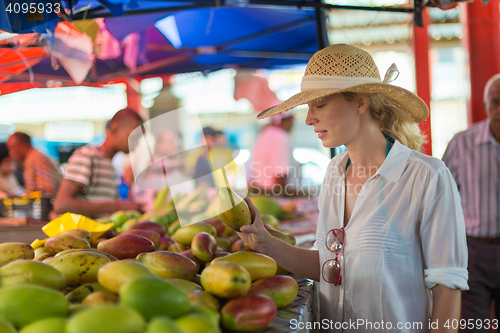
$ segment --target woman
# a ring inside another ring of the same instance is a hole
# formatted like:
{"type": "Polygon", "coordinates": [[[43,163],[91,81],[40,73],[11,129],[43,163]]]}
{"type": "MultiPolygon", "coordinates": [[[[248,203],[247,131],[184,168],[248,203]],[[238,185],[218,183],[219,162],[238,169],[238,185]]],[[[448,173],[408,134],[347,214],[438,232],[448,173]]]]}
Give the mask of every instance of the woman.
{"type": "Polygon", "coordinates": [[[9,197],[13,197],[20,196],[24,195],[24,189],[20,185],[17,180],[15,176],[15,163],[9,155],[7,147],[5,143],[0,143],[0,200],[9,197]]]}
{"type": "Polygon", "coordinates": [[[460,311],[460,289],[467,289],[467,258],[464,220],[455,183],[449,171],[441,161],[417,151],[423,140],[416,123],[425,120],[429,111],[421,99],[407,90],[387,84],[398,73],[394,64],[381,82],[377,67],[369,54],[355,47],[340,44],[330,46],[315,53],[309,62],[302,83],[302,91],[279,105],[262,112],[257,118],[262,118],[285,111],[302,104],[309,104],[306,125],[312,126],[325,147],[346,146],[347,152],[334,157],[328,167],[319,198],[319,216],[316,237],[317,251],[292,247],[272,237],[265,231],[258,212],[247,198],[248,203],[254,216],[254,224],[241,228],[240,237],[255,250],[273,257],[278,264],[294,273],[320,282],[320,294],[321,328],[326,331],[435,332],[456,329],[460,311]]]}

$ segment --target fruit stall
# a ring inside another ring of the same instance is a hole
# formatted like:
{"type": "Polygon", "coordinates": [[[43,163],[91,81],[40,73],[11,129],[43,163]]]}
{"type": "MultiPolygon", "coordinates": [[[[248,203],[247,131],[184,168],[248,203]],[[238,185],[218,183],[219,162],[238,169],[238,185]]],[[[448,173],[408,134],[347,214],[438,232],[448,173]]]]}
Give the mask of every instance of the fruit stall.
{"type": "MultiPolygon", "coordinates": [[[[142,214],[136,211],[119,211],[107,217],[95,220],[76,214],[66,213],[43,225],[4,226],[11,234],[8,242],[3,239],[0,245],[0,332],[45,333],[102,333],[234,332],[241,331],[276,332],[310,332],[306,324],[318,319],[316,288],[314,281],[291,274],[269,257],[253,251],[237,236],[235,223],[242,225],[251,223],[248,205],[235,193],[229,190],[226,194],[234,198],[236,205],[217,216],[198,222],[181,225],[178,211],[173,199],[166,194],[167,190],[158,192],[153,210],[142,214]]],[[[250,197],[262,216],[263,221],[270,234],[294,246],[311,247],[311,233],[315,228],[315,199],[250,197]]],[[[189,206],[201,207],[198,197],[193,196],[183,201],[189,206]]],[[[217,199],[220,207],[225,199],[221,196],[217,199]]]]}

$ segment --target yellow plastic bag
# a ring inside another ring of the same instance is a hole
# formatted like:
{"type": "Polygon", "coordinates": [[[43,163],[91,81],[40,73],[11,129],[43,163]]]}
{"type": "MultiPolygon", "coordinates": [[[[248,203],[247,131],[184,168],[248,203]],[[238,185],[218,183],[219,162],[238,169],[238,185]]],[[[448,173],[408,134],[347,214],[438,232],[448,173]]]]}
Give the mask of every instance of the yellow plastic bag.
{"type": "MultiPolygon", "coordinates": [[[[52,237],[61,233],[64,231],[75,229],[84,229],[91,232],[93,239],[97,239],[114,225],[114,223],[101,224],[89,218],[79,214],[66,213],[53,220],[42,227],[42,230],[47,236],[52,237]]],[[[35,249],[44,245],[47,239],[41,240],[37,239],[30,244],[35,249]]]]}

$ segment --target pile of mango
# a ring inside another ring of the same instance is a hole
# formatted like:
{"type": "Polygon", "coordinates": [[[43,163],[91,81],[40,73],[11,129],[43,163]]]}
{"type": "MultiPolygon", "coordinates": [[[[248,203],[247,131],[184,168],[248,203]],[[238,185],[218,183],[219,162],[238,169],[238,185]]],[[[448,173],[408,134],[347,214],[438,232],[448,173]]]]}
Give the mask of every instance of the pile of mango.
{"type": "MultiPolygon", "coordinates": [[[[69,230],[48,239],[43,246],[35,249],[24,243],[0,243],[0,332],[47,333],[213,333],[224,331],[255,331],[266,327],[273,321],[279,308],[289,305],[297,296],[298,286],[296,281],[270,257],[253,251],[241,241],[235,232],[220,219],[212,219],[182,227],[178,221],[123,221],[118,229],[94,240],[90,232],[80,229],[69,230]]],[[[274,216],[263,214],[263,220],[272,235],[295,246],[295,237],[279,230],[279,222],[274,216]]]]}

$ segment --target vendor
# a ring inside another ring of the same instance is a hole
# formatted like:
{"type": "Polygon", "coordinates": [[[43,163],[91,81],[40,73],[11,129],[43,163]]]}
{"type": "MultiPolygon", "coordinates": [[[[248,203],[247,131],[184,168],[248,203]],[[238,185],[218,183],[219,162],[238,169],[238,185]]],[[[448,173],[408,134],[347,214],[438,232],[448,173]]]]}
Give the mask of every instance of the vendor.
{"type": "Polygon", "coordinates": [[[55,212],[60,214],[68,212],[76,213],[91,217],[112,213],[119,210],[139,210],[139,205],[130,201],[119,201],[117,188],[118,180],[111,160],[117,152],[129,153],[128,139],[133,130],[140,126],[144,122],[134,110],[124,109],[117,112],[111,120],[109,128],[106,133],[106,138],[102,146],[84,146],[75,151],[69,159],[61,186],[57,194],[54,204],[55,212]]]}
{"type": "Polygon", "coordinates": [[[24,193],[24,189],[18,182],[15,175],[15,168],[16,168],[14,160],[10,156],[7,147],[5,143],[0,143],[0,198],[15,197],[22,196],[24,193]]]}
{"type": "Polygon", "coordinates": [[[292,160],[290,144],[290,133],[293,127],[294,121],[293,114],[287,113],[273,116],[271,124],[263,128],[258,137],[253,150],[251,166],[251,187],[274,191],[277,193],[283,192],[283,188],[289,183],[287,179],[294,170],[292,170],[292,160]]]}
{"type": "Polygon", "coordinates": [[[39,151],[32,146],[31,139],[26,133],[16,132],[10,136],[7,141],[7,145],[10,157],[16,161],[22,170],[25,188],[27,194],[38,191],[44,196],[55,196],[61,180],[59,169],[54,162],[50,158],[39,151]]]}

